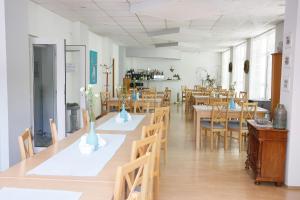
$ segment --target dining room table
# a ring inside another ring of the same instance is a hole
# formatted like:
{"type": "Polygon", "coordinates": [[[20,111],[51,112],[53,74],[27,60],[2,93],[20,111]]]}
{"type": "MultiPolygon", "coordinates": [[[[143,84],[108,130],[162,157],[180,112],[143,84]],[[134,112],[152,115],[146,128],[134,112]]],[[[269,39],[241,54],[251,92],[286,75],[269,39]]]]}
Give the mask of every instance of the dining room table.
{"type": "MultiPolygon", "coordinates": [[[[131,114],[132,121],[121,125],[116,121],[117,113],[109,113],[96,121],[95,125],[97,134],[106,141],[106,145],[93,152],[89,155],[82,154],[79,150],[79,144],[81,137],[87,134],[88,130],[81,129],[67,137],[52,145],[31,157],[24,160],[11,167],[5,171],[0,173],[0,188],[11,187],[34,189],[54,189],[81,192],[80,200],[108,199],[112,199],[117,168],[130,161],[132,142],[141,139],[142,127],[150,124],[151,114],[131,114]]],[[[0,190],[0,198],[1,196],[1,188],[0,190]]]]}
{"type": "MultiPolygon", "coordinates": [[[[196,139],[196,148],[197,150],[201,148],[203,146],[202,142],[203,143],[201,135],[201,128],[200,130],[201,124],[201,120],[204,119],[211,119],[212,115],[212,106],[210,105],[193,105],[194,115],[194,123],[196,139]]],[[[233,109],[228,109],[228,118],[237,119],[240,117],[241,107],[239,106],[237,106],[233,109]]],[[[264,118],[265,114],[269,113],[270,112],[266,109],[259,107],[257,107],[256,116],[258,118],[264,118]]]]}

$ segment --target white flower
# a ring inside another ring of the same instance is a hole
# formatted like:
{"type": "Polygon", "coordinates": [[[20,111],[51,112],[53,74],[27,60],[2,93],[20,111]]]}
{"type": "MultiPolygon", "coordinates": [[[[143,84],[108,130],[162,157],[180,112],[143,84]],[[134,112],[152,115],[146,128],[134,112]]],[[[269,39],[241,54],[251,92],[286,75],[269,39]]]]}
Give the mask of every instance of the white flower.
{"type": "Polygon", "coordinates": [[[81,87],[80,90],[81,93],[84,93],[85,92],[85,88],[83,87],[81,87]]]}
{"type": "Polygon", "coordinates": [[[88,89],[92,89],[93,87],[93,85],[89,84],[88,87],[88,89]]]}
{"type": "Polygon", "coordinates": [[[98,94],[93,95],[97,98],[99,98],[101,96],[98,94]]]}

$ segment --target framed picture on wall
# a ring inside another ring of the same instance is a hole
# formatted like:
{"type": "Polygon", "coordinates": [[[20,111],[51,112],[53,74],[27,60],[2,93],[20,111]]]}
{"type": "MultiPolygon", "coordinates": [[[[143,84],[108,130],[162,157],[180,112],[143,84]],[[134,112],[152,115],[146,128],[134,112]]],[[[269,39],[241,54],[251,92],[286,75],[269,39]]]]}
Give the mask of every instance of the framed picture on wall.
{"type": "Polygon", "coordinates": [[[90,84],[97,84],[97,52],[95,51],[90,51],[90,84]]]}

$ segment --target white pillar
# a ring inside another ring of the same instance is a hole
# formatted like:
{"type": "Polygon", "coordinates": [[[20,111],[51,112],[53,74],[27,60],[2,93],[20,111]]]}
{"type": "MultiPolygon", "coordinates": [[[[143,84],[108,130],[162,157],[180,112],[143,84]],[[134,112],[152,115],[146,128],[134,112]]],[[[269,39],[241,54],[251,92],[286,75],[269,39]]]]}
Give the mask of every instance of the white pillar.
{"type": "Polygon", "coordinates": [[[289,131],[288,138],[287,159],[286,166],[286,178],[285,183],[289,186],[300,186],[300,171],[299,173],[300,165],[300,158],[299,154],[300,150],[300,132],[299,119],[300,103],[299,105],[300,97],[300,81],[299,77],[300,73],[300,56],[299,58],[300,52],[300,4],[298,4],[298,0],[287,0],[286,3],[285,19],[284,30],[284,41],[286,37],[289,36],[291,37],[291,45],[286,45],[284,42],[283,53],[283,61],[285,57],[285,56],[289,56],[291,58],[289,67],[285,66],[283,62],[281,88],[281,103],[285,105],[287,109],[288,113],[288,127],[289,131]],[[287,82],[288,88],[284,86],[286,80],[287,82]]]}
{"type": "Polygon", "coordinates": [[[4,121],[4,129],[1,127],[1,154],[4,154],[3,160],[3,169],[7,167],[8,160],[10,165],[12,165],[20,161],[18,137],[22,131],[31,126],[30,119],[31,115],[30,110],[30,83],[29,75],[30,71],[29,66],[29,44],[28,33],[27,0],[1,0],[0,13],[0,34],[1,46],[0,55],[1,59],[0,74],[0,88],[1,97],[0,104],[1,112],[0,111],[1,126],[4,121]],[[6,51],[6,55],[2,53],[6,51]],[[4,94],[4,98],[2,98],[2,94],[4,94]],[[3,147],[5,151],[2,153],[3,147]],[[5,20],[5,25],[2,24],[5,20]],[[10,150],[7,152],[7,147],[10,150]],[[8,158],[8,152],[9,154],[9,161],[8,158]]]}
{"type": "MultiPolygon", "coordinates": [[[[8,168],[9,164],[9,159],[8,130],[9,129],[8,124],[8,103],[7,82],[7,68],[6,49],[6,45],[0,45],[0,100],[0,123],[1,121],[0,130],[0,171],[4,170],[4,169],[8,168]]],[[[0,0],[0,44],[6,44],[6,37],[5,16],[5,9],[4,0],[0,0]]]]}

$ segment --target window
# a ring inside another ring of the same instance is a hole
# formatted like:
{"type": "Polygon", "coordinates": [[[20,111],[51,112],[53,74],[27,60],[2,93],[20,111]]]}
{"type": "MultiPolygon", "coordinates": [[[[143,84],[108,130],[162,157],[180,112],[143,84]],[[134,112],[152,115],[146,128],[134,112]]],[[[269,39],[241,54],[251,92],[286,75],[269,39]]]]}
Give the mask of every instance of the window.
{"type": "Polygon", "coordinates": [[[251,58],[250,67],[250,86],[249,97],[253,99],[270,99],[271,95],[271,84],[272,64],[272,60],[271,55],[275,50],[275,32],[276,31],[272,30],[262,35],[257,37],[252,40],[251,58]]]}
{"type": "Polygon", "coordinates": [[[229,87],[229,75],[228,68],[230,61],[230,50],[228,50],[222,53],[222,88],[228,89],[229,87]]]}
{"type": "Polygon", "coordinates": [[[244,62],[246,59],[246,55],[247,45],[248,44],[244,43],[234,47],[233,52],[233,66],[232,79],[232,83],[236,82],[235,90],[238,94],[241,91],[245,91],[245,87],[244,68],[244,62]]]}

